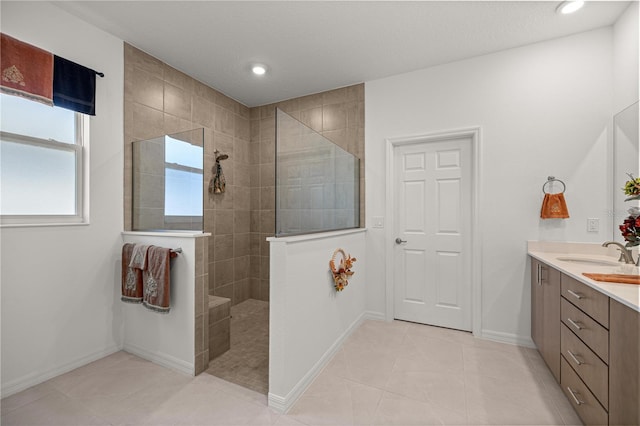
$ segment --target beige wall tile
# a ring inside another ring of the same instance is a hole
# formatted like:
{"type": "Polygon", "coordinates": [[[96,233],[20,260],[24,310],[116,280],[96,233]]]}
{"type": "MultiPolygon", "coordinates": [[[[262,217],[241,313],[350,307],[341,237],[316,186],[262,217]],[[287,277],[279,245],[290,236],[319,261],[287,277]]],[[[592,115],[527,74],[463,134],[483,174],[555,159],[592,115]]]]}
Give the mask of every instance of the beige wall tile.
{"type": "Polygon", "coordinates": [[[251,184],[251,179],[250,175],[252,167],[248,164],[240,164],[236,163],[233,168],[233,185],[249,188],[251,184]]]}
{"type": "MultiPolygon", "coordinates": [[[[259,208],[252,208],[250,211],[250,232],[260,232],[260,210],[257,209],[259,208]]],[[[259,192],[258,195],[259,197],[259,192]]]]}
{"type": "Polygon", "coordinates": [[[234,114],[239,112],[240,108],[240,104],[236,101],[229,97],[219,92],[217,92],[215,101],[216,105],[228,110],[234,114]]]}
{"type": "Polygon", "coordinates": [[[322,99],[323,105],[327,105],[343,103],[347,101],[348,88],[340,88],[338,89],[331,90],[322,93],[322,99]]]}
{"type": "MultiPolygon", "coordinates": [[[[260,132],[260,119],[258,118],[251,118],[250,123],[250,141],[255,142],[259,142],[260,132]]],[[[256,110],[257,109],[252,109],[252,111],[256,110]]]]}
{"type": "Polygon", "coordinates": [[[215,220],[214,235],[217,236],[228,234],[232,234],[234,227],[234,212],[231,210],[217,210],[214,214],[215,220]]]}
{"type": "Polygon", "coordinates": [[[236,210],[250,210],[250,189],[247,187],[234,186],[235,191],[233,207],[236,210]]]}
{"type": "Polygon", "coordinates": [[[250,119],[250,110],[252,109],[242,104],[238,103],[238,108],[237,113],[242,117],[248,119],[250,119]]]}
{"type": "Polygon", "coordinates": [[[187,120],[191,120],[191,94],[186,90],[166,82],[165,81],[164,90],[164,111],[169,114],[187,120]]]}
{"type": "Polygon", "coordinates": [[[212,103],[216,102],[215,101],[216,91],[212,88],[206,85],[199,81],[194,80],[193,85],[193,94],[197,96],[201,97],[212,103]]]}
{"type": "MultiPolygon", "coordinates": [[[[259,166],[260,180],[260,187],[270,187],[275,185],[275,163],[270,163],[268,164],[262,164],[259,166]]],[[[269,206],[264,208],[270,208],[269,206]]]]}
{"type": "MultiPolygon", "coordinates": [[[[274,235],[275,225],[275,210],[263,210],[259,213],[261,214],[260,221],[260,227],[261,233],[270,235],[274,235]]],[[[267,245],[268,247],[268,242],[267,245]]]]}
{"type": "Polygon", "coordinates": [[[216,261],[220,260],[224,260],[233,258],[233,234],[226,235],[217,235],[213,236],[214,240],[214,258],[216,261]]]}
{"type": "MultiPolygon", "coordinates": [[[[192,117],[194,124],[198,124],[200,127],[205,127],[210,129],[214,127],[214,115],[213,111],[214,107],[213,103],[206,99],[202,97],[198,96],[193,96],[192,100],[193,104],[192,107],[193,117],[192,117]]],[[[213,154],[212,149],[209,153],[213,154]]],[[[213,142],[213,139],[210,141],[213,142]]]]}
{"type": "Polygon", "coordinates": [[[249,278],[250,259],[248,255],[234,258],[234,282],[235,280],[234,286],[239,281],[249,278]]]}
{"type": "Polygon", "coordinates": [[[266,118],[262,118],[260,121],[260,137],[262,142],[269,140],[275,140],[275,135],[276,129],[274,116],[266,118]]]}
{"type": "Polygon", "coordinates": [[[261,261],[260,256],[256,256],[252,255],[250,257],[250,263],[249,276],[252,278],[260,278],[260,273],[261,261]]]}
{"type": "Polygon", "coordinates": [[[180,71],[179,71],[174,68],[164,64],[164,78],[165,82],[182,89],[189,95],[193,94],[194,79],[180,71]]]}
{"type": "Polygon", "coordinates": [[[235,156],[234,149],[234,142],[233,137],[234,136],[215,131],[214,134],[214,147],[223,154],[227,154],[232,160],[235,156]]]}
{"type": "Polygon", "coordinates": [[[246,300],[251,297],[251,290],[250,279],[246,278],[234,284],[234,297],[236,301],[236,304],[246,300]]]}
{"type": "Polygon", "coordinates": [[[300,121],[304,124],[317,132],[321,132],[323,128],[323,107],[317,107],[315,108],[308,109],[300,111],[300,121]]]}
{"type": "Polygon", "coordinates": [[[343,104],[335,104],[331,105],[325,105],[323,108],[322,117],[323,123],[322,128],[323,132],[334,130],[342,129],[347,127],[347,110],[343,104]]]}
{"type": "Polygon", "coordinates": [[[225,297],[231,300],[232,305],[236,304],[234,301],[234,293],[233,284],[228,284],[223,286],[217,287],[214,290],[214,295],[218,296],[225,297]]]}
{"type": "Polygon", "coordinates": [[[196,354],[200,353],[204,351],[204,315],[202,314],[195,317],[195,352],[196,354]]]}
{"type": "Polygon", "coordinates": [[[134,102],[133,107],[133,126],[131,134],[136,140],[144,140],[149,139],[163,135],[164,119],[164,115],[162,111],[155,109],[134,102]]]}
{"type": "Polygon", "coordinates": [[[217,304],[214,306],[209,308],[209,324],[212,325],[218,322],[230,317],[230,310],[231,304],[229,299],[228,301],[217,304]]]}
{"type": "Polygon", "coordinates": [[[322,136],[323,136],[344,150],[348,150],[347,129],[345,128],[341,128],[343,129],[327,131],[322,132],[322,136]]]}
{"type": "Polygon", "coordinates": [[[233,283],[234,277],[234,263],[233,259],[229,259],[222,261],[216,261],[214,264],[214,288],[221,287],[233,283]]]}
{"type": "MultiPolygon", "coordinates": [[[[247,233],[240,233],[234,234],[234,252],[233,252],[235,260],[238,261],[238,259],[243,259],[244,257],[249,255],[250,248],[249,245],[250,239],[248,231],[247,233]]],[[[238,280],[237,276],[235,279],[238,280]]]]}
{"type": "Polygon", "coordinates": [[[299,108],[301,111],[313,108],[322,107],[323,103],[323,97],[322,93],[317,93],[319,94],[314,94],[306,96],[299,98],[299,108]]]}
{"type": "Polygon", "coordinates": [[[134,47],[125,42],[124,47],[125,55],[125,63],[130,64],[135,67],[155,75],[163,79],[164,67],[161,61],[134,47]]]}
{"type": "Polygon", "coordinates": [[[261,279],[252,277],[250,280],[251,294],[251,298],[258,300],[260,300],[260,280],[261,279]]]}
{"type": "Polygon", "coordinates": [[[164,128],[161,134],[156,134],[156,136],[161,136],[165,134],[175,134],[194,129],[198,125],[195,125],[190,121],[180,117],[173,115],[165,113],[164,116],[164,128]]]}
{"type": "Polygon", "coordinates": [[[235,234],[242,233],[246,233],[250,232],[250,210],[241,210],[239,211],[235,211],[234,218],[234,224],[233,229],[235,234]]]}
{"type": "Polygon", "coordinates": [[[250,141],[250,126],[249,119],[240,115],[236,115],[234,122],[235,129],[234,130],[235,137],[246,141],[250,141]]]}
{"type": "Polygon", "coordinates": [[[132,96],[132,100],[137,103],[159,110],[163,110],[164,94],[164,84],[161,78],[145,71],[140,70],[132,74],[131,88],[132,96]]]}
{"type": "Polygon", "coordinates": [[[229,135],[233,136],[235,129],[235,120],[234,122],[235,115],[233,112],[218,105],[215,106],[214,121],[215,125],[214,128],[216,132],[220,132],[229,135]]]}
{"type": "Polygon", "coordinates": [[[269,118],[275,116],[275,105],[273,104],[263,106],[259,107],[260,109],[260,118],[262,119],[269,118]]]}
{"type": "Polygon", "coordinates": [[[260,210],[273,210],[275,207],[275,186],[265,187],[261,188],[260,199],[260,210]]]}
{"type": "MultiPolygon", "coordinates": [[[[271,140],[267,140],[263,141],[260,145],[260,164],[271,163],[275,163],[275,139],[271,140]]],[[[263,186],[261,182],[262,187],[263,186]]]]}

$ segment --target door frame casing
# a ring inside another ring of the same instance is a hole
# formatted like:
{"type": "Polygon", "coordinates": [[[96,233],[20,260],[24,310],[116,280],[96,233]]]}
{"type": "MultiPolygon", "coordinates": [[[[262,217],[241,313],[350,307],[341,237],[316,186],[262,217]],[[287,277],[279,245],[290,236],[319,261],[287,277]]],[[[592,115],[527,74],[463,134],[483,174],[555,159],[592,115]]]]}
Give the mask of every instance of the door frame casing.
{"type": "Polygon", "coordinates": [[[481,126],[472,127],[448,130],[407,137],[389,138],[385,139],[386,145],[386,214],[388,226],[385,233],[386,283],[386,307],[385,320],[391,322],[394,318],[394,267],[395,211],[395,148],[403,146],[445,141],[462,137],[471,138],[471,231],[470,275],[471,285],[472,332],[474,336],[480,336],[482,332],[482,253],[480,217],[481,183],[481,126]]]}

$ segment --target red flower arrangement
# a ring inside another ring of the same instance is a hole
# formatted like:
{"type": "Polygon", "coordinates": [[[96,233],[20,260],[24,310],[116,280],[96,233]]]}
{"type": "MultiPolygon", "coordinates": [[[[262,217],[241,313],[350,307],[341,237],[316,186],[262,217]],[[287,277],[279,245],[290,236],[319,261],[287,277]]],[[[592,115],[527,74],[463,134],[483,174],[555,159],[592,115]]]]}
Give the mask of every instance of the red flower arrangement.
{"type": "Polygon", "coordinates": [[[640,245],[640,216],[632,216],[627,217],[619,227],[620,230],[626,242],[626,246],[629,247],[640,245]]]}

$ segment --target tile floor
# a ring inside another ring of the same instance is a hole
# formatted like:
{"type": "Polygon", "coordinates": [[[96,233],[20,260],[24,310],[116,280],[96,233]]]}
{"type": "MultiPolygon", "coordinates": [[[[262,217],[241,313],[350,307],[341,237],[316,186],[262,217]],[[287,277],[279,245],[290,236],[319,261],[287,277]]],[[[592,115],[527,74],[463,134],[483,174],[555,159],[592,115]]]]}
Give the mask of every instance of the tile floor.
{"type": "Polygon", "coordinates": [[[541,359],[534,350],[475,339],[466,333],[396,321],[391,323],[365,321],[350,337],[320,375],[286,415],[277,414],[266,406],[266,396],[205,373],[193,378],[161,367],[124,352],[120,352],[2,400],[2,425],[340,425],[437,425],[441,424],[544,425],[581,424],[568,402],[541,359]]]}
{"type": "Polygon", "coordinates": [[[228,381],[251,389],[266,395],[268,391],[269,345],[269,302],[249,299],[231,307],[230,336],[230,350],[211,361],[206,372],[210,374],[228,381]]]}

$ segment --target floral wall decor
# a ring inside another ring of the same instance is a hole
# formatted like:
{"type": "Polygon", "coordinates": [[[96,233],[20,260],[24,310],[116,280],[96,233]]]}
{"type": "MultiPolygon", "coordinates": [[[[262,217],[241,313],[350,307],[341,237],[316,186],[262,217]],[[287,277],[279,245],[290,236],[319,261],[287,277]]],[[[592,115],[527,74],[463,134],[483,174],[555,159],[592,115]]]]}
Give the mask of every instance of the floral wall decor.
{"type": "Polygon", "coordinates": [[[348,255],[341,248],[337,248],[334,252],[329,264],[333,279],[336,291],[342,291],[348,284],[348,280],[354,273],[351,269],[353,264],[357,259],[348,255]],[[336,266],[336,258],[339,253],[341,258],[337,267],[336,266]]]}

